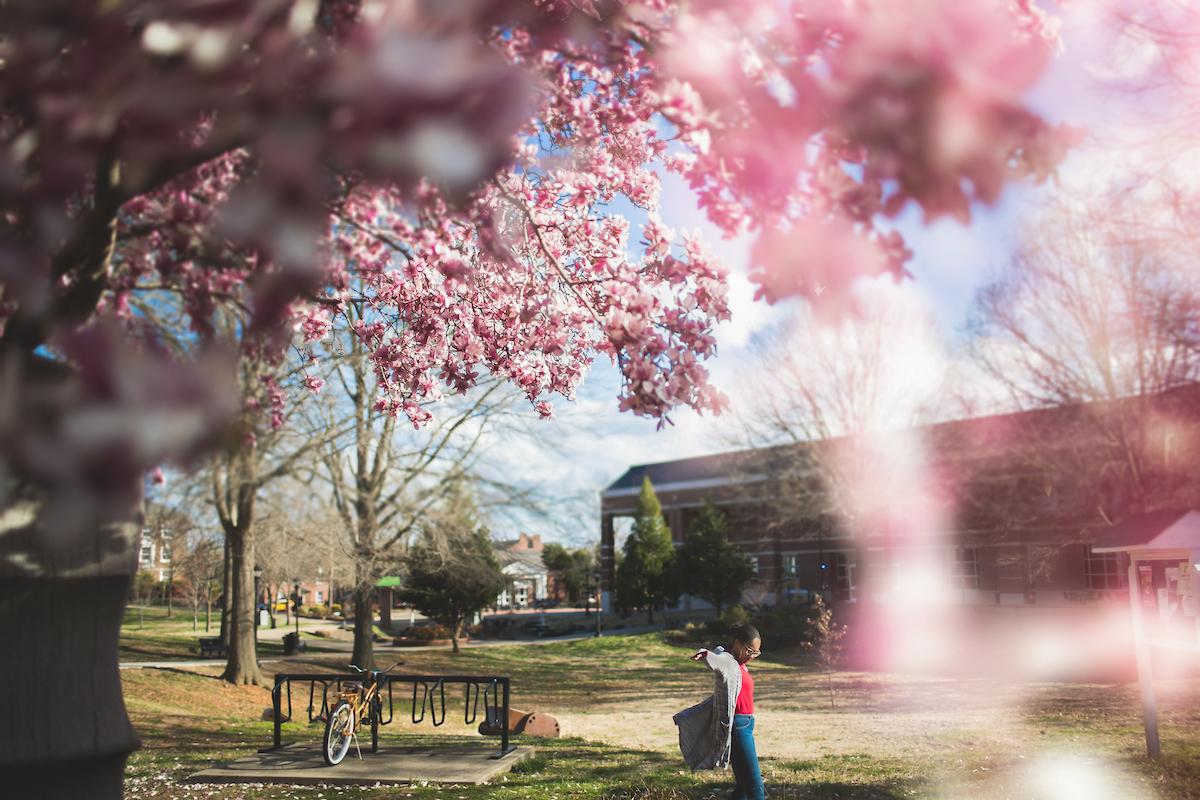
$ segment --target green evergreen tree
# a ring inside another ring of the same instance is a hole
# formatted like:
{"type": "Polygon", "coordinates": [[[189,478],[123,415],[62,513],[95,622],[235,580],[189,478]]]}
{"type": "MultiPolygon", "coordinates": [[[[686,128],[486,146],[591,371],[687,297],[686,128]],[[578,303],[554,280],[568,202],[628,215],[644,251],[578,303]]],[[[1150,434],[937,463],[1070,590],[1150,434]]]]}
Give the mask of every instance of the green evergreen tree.
{"type": "Polygon", "coordinates": [[[593,555],[591,550],[586,548],[567,550],[563,545],[556,543],[547,543],[543,551],[543,562],[549,573],[554,576],[557,583],[565,592],[567,601],[572,604],[578,604],[588,589],[593,567],[593,555]]]}
{"type": "Polygon", "coordinates": [[[677,596],[673,578],[675,553],[670,532],[662,515],[659,502],[648,476],[644,478],[632,529],[623,546],[624,557],[617,570],[616,579],[617,607],[624,612],[644,608],[648,614],[648,621],[653,623],[653,610],[677,596]]]}
{"type": "Polygon", "coordinates": [[[468,619],[494,602],[505,586],[505,578],[486,528],[481,526],[476,508],[468,494],[457,491],[451,493],[442,512],[430,515],[423,538],[412,547],[406,559],[400,596],[429,618],[451,629],[453,650],[457,654],[464,625],[468,619]]]}
{"type": "Polygon", "coordinates": [[[683,544],[678,553],[677,570],[679,590],[708,601],[715,607],[718,615],[727,604],[737,602],[753,575],[751,563],[743,552],[728,540],[726,517],[707,499],[696,518],[688,528],[683,544]]]}

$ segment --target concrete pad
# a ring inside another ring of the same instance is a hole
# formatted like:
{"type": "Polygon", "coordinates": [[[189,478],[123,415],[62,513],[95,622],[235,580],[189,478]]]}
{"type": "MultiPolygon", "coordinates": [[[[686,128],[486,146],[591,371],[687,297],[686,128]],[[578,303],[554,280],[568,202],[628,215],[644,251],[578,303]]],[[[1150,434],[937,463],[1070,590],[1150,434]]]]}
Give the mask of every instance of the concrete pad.
{"type": "Polygon", "coordinates": [[[498,747],[485,743],[429,747],[381,746],[376,754],[364,748],[361,761],[353,747],[340,765],[330,767],[324,763],[319,746],[286,746],[278,750],[257,753],[195,773],[186,779],[186,783],[237,783],[374,785],[378,783],[389,784],[423,781],[435,783],[480,784],[508,771],[516,764],[532,755],[533,749],[520,747],[501,758],[495,758],[498,747]]]}

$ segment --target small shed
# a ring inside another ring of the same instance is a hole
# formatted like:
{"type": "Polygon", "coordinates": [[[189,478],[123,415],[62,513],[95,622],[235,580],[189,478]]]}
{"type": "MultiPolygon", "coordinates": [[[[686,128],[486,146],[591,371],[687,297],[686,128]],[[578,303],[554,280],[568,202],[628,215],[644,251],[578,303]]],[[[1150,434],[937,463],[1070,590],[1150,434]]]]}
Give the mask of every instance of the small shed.
{"type": "Polygon", "coordinates": [[[1200,653],[1200,615],[1197,600],[1200,565],[1200,511],[1193,509],[1174,509],[1135,515],[1102,532],[1092,547],[1092,553],[1119,553],[1128,556],[1128,581],[1138,673],[1148,754],[1153,758],[1159,755],[1160,749],[1150,652],[1153,646],[1200,653]]]}

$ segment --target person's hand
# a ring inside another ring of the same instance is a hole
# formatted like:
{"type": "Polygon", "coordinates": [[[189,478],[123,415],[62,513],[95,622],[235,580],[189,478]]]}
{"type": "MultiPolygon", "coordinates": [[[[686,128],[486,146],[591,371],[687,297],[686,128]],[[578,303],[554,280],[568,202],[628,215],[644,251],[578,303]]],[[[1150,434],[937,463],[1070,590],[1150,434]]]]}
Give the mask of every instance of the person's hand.
{"type": "Polygon", "coordinates": [[[694,654],[690,656],[690,660],[697,661],[703,660],[706,656],[708,652],[707,650],[702,648],[694,654]]]}

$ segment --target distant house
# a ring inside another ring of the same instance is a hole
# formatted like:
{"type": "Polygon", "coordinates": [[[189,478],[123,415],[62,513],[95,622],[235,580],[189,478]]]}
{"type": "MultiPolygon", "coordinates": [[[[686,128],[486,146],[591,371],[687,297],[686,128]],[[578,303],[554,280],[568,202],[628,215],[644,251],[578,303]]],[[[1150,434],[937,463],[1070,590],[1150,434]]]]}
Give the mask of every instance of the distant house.
{"type": "Polygon", "coordinates": [[[178,538],[172,535],[171,529],[163,529],[155,531],[148,528],[143,528],[140,542],[138,566],[139,570],[151,573],[158,582],[166,581],[170,576],[172,565],[174,539],[178,538]]]}
{"type": "Polygon", "coordinates": [[[495,552],[507,581],[506,588],[497,598],[496,605],[501,608],[527,608],[536,600],[546,599],[548,592],[549,575],[542,559],[543,545],[540,535],[521,533],[517,539],[494,542],[495,552]]]}

